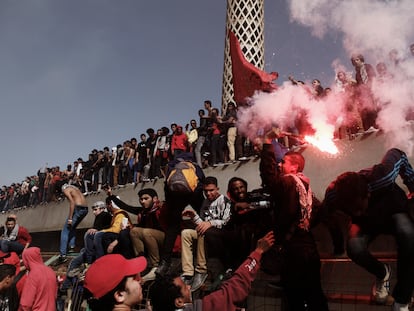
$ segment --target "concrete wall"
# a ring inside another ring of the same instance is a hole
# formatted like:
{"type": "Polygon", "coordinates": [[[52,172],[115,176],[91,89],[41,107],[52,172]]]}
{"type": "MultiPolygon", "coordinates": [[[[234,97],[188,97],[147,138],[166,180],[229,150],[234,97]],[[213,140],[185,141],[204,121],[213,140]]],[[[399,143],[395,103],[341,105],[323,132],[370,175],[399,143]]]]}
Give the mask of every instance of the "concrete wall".
{"type": "MultiPolygon", "coordinates": [[[[318,197],[322,199],[326,186],[340,173],[351,170],[359,170],[379,162],[387,149],[385,135],[374,133],[351,141],[347,140],[336,141],[340,153],[334,156],[322,152],[310,145],[302,151],[306,161],[305,174],[310,177],[312,189],[318,197]]],[[[60,231],[68,213],[68,201],[44,205],[13,212],[18,215],[18,222],[33,232],[60,231]]],[[[213,175],[218,178],[221,193],[226,193],[227,183],[230,178],[236,176],[244,178],[249,182],[249,191],[260,186],[260,180],[258,168],[259,159],[252,157],[249,161],[218,167],[205,169],[206,176],[213,175]]],[[[152,187],[156,189],[160,197],[163,198],[163,179],[150,183],[140,184],[135,188],[131,185],[114,190],[114,194],[119,195],[121,199],[131,205],[139,206],[137,192],[143,187],[152,187]]],[[[81,223],[80,228],[89,228],[93,221],[93,213],[89,212],[87,218],[81,223]]],[[[104,193],[87,197],[89,207],[96,201],[105,199],[104,193]]],[[[0,214],[0,223],[4,223],[8,214],[0,214]]],[[[409,158],[413,164],[413,158],[409,158]]]]}

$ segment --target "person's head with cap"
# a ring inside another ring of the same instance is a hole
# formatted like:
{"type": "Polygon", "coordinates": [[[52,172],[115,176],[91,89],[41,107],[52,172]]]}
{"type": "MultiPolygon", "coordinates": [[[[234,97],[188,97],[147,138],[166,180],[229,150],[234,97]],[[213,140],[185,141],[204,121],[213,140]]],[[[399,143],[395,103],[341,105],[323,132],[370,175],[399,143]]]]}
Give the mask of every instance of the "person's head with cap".
{"type": "Polygon", "coordinates": [[[102,201],[98,201],[96,202],[92,205],[92,209],[95,216],[99,215],[102,212],[106,210],[106,206],[105,202],[102,201]]]}
{"type": "Polygon", "coordinates": [[[85,275],[84,286],[89,292],[91,297],[88,301],[89,306],[92,311],[97,310],[102,311],[118,309],[126,310],[130,310],[137,304],[142,301],[143,297],[140,277],[140,273],[146,268],[147,262],[143,256],[127,260],[121,254],[109,254],[99,258],[90,266],[85,275]]]}

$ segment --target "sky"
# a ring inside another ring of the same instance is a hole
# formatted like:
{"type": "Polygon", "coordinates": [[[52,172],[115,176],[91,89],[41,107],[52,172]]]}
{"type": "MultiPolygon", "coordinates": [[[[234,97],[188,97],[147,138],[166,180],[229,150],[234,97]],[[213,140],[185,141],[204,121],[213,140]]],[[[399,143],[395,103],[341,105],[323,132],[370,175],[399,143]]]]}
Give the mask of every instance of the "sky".
{"type": "MultiPolygon", "coordinates": [[[[79,157],[86,159],[91,150],[115,146],[127,139],[137,137],[150,127],[155,129],[175,123],[184,125],[195,118],[205,99],[211,99],[214,107],[220,107],[224,54],[226,4],[224,0],[200,1],[184,0],[168,1],[118,0],[42,0],[34,1],[0,1],[0,94],[1,104],[0,125],[2,153],[0,164],[0,185],[9,185],[14,182],[20,182],[27,176],[34,175],[40,167],[59,165],[62,169],[79,157]]],[[[357,47],[364,51],[375,54],[367,37],[382,35],[370,30],[379,28],[372,16],[373,8],[377,9],[382,25],[395,24],[395,19],[387,18],[387,12],[412,26],[412,17],[402,15],[405,9],[412,13],[412,0],[391,1],[381,0],[365,0],[360,13],[354,9],[360,0],[345,1],[348,6],[339,10],[345,4],[339,0],[265,0],[265,71],[279,71],[278,84],[283,84],[289,75],[308,82],[314,78],[320,79],[325,87],[333,83],[336,67],[340,65],[352,72],[349,53],[357,47]],[[352,36],[354,29],[361,33],[352,36]],[[355,23],[355,17],[360,18],[360,23],[355,23]]],[[[400,40],[393,40],[391,44],[402,50],[411,39],[414,43],[413,33],[406,30],[400,40]]],[[[387,36],[392,36],[391,30],[402,32],[399,28],[391,27],[385,31],[387,36]]]]}

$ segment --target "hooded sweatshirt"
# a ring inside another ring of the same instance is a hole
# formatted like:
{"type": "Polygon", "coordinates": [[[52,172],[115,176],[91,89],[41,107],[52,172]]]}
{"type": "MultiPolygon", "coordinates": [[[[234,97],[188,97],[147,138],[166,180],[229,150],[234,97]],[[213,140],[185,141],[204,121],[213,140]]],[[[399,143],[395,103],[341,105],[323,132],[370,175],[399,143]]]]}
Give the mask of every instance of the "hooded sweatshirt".
{"type": "Polygon", "coordinates": [[[31,247],[24,250],[22,255],[23,263],[29,271],[28,276],[26,280],[25,285],[20,301],[20,309],[26,311],[30,310],[47,311],[55,311],[56,309],[57,287],[56,274],[51,268],[46,266],[43,262],[39,248],[35,247],[31,247]]]}

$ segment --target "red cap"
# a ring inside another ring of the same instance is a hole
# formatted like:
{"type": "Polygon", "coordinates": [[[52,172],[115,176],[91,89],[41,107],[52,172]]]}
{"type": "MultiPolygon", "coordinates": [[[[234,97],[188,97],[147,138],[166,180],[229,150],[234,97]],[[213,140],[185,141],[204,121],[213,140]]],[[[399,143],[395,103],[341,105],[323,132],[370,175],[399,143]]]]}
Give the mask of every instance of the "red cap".
{"type": "Polygon", "coordinates": [[[147,263],[146,259],[142,256],[128,260],[119,254],[108,254],[97,259],[89,268],[86,273],[84,283],[84,287],[88,289],[92,293],[95,298],[99,299],[116,287],[126,276],[133,276],[145,270],[147,263]]]}

